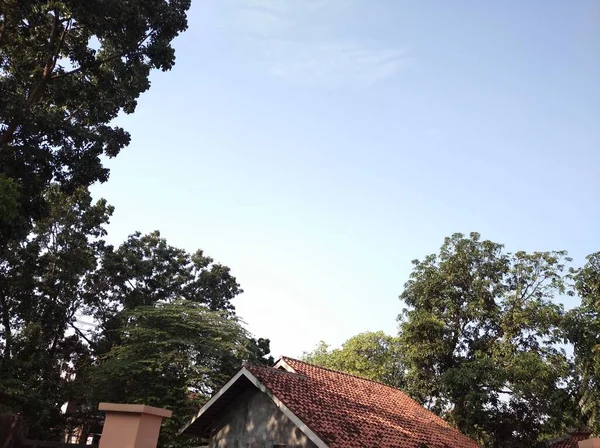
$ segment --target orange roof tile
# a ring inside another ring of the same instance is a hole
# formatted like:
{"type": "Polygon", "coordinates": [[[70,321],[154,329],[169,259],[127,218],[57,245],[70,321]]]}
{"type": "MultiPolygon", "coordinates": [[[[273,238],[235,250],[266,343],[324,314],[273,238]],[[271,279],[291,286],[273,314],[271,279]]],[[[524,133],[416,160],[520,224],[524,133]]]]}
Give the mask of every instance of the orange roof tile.
{"type": "Polygon", "coordinates": [[[250,365],[245,367],[322,440],[331,448],[478,448],[476,442],[459,432],[442,419],[427,410],[400,390],[386,385],[285,357],[281,359],[301,375],[287,375],[275,369],[250,365]]]}

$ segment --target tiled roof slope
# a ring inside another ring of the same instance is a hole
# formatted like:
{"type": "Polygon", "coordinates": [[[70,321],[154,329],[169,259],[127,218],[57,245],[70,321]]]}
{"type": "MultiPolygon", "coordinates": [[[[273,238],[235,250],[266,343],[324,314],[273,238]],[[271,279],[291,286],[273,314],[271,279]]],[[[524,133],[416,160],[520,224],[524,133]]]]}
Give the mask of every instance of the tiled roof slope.
{"type": "Polygon", "coordinates": [[[246,366],[268,389],[331,448],[478,448],[475,442],[452,427],[442,419],[427,410],[398,389],[347,374],[323,368],[290,358],[281,358],[300,375],[285,374],[272,368],[246,366]]]}
{"type": "Polygon", "coordinates": [[[547,443],[547,446],[553,448],[578,448],[578,442],[581,441],[586,440],[590,438],[591,431],[585,430],[580,430],[578,431],[570,431],[567,435],[557,439],[555,439],[547,443]]]}

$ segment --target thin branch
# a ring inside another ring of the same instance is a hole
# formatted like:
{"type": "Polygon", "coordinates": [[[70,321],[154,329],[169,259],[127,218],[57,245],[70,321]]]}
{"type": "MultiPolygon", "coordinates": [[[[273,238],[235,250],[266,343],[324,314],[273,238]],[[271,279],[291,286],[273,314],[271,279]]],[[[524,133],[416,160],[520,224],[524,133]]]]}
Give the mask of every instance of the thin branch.
{"type": "Polygon", "coordinates": [[[61,49],[64,44],[65,39],[67,35],[71,28],[72,23],[72,19],[69,19],[63,29],[60,40],[55,53],[54,58],[50,72],[54,71],[57,62],[59,58],[61,49]]]}
{"type": "Polygon", "coordinates": [[[482,386],[482,388],[486,390],[491,392],[495,392],[503,394],[512,395],[514,394],[514,391],[507,389],[500,389],[488,386],[482,386]]]}
{"type": "Polygon", "coordinates": [[[131,288],[133,292],[134,291],[138,288],[132,284],[130,279],[126,279],[126,281],[131,288]]]}
{"type": "Polygon", "coordinates": [[[72,323],[69,323],[69,324],[91,347],[93,345],[91,340],[77,327],[72,323]]]}
{"type": "Polygon", "coordinates": [[[87,65],[83,65],[70,71],[54,75],[51,79],[55,80],[67,77],[80,72],[86,70],[97,67],[104,64],[116,59],[120,58],[129,53],[123,53],[113,55],[104,59],[95,61],[92,63],[87,65]]]}
{"type": "Polygon", "coordinates": [[[74,118],[76,114],[77,114],[83,109],[84,105],[85,104],[82,104],[76,108],[67,115],[64,120],[65,122],[69,121],[73,118],[74,118]]]}
{"type": "Polygon", "coordinates": [[[121,58],[130,54],[136,51],[143,45],[145,41],[151,37],[157,30],[153,30],[148,33],[137,43],[135,47],[99,60],[97,60],[89,64],[78,67],[70,71],[63,73],[54,75],[51,79],[54,80],[64,78],[83,71],[86,70],[97,67],[117,59],[121,58]]]}

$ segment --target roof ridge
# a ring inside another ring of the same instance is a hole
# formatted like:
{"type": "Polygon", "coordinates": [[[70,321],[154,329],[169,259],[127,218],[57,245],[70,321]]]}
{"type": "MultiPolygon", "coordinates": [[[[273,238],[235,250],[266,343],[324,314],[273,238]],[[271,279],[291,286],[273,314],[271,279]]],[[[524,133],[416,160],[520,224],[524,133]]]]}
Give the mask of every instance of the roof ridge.
{"type": "Polygon", "coordinates": [[[250,367],[250,369],[255,368],[267,370],[274,373],[278,374],[287,375],[298,377],[302,379],[306,379],[306,375],[303,374],[298,372],[292,372],[285,370],[281,369],[277,369],[271,366],[266,366],[249,363],[248,363],[243,366],[246,368],[250,367]]]}
{"type": "Polygon", "coordinates": [[[356,375],[311,363],[282,355],[280,359],[286,359],[308,365],[309,366],[335,373],[366,381],[396,390],[405,395],[414,404],[428,413],[437,421],[441,422],[444,427],[452,429],[462,434],[460,431],[452,426],[444,419],[425,407],[409,395],[404,391],[398,387],[392,386],[381,382],[356,375]]]}
{"type": "Polygon", "coordinates": [[[567,432],[567,434],[550,439],[544,441],[547,447],[551,447],[556,444],[560,442],[566,441],[571,438],[571,434],[567,432]]]}
{"type": "Polygon", "coordinates": [[[314,367],[336,373],[356,378],[362,380],[370,382],[394,389],[398,390],[404,394],[408,396],[403,390],[397,387],[393,386],[387,384],[382,382],[346,372],[326,367],[316,364],[311,363],[286,356],[281,356],[283,358],[308,365],[314,367]]]}
{"type": "Polygon", "coordinates": [[[590,435],[593,431],[590,428],[586,427],[581,427],[577,428],[568,428],[566,432],[569,434],[586,434],[590,433],[590,435]]]}

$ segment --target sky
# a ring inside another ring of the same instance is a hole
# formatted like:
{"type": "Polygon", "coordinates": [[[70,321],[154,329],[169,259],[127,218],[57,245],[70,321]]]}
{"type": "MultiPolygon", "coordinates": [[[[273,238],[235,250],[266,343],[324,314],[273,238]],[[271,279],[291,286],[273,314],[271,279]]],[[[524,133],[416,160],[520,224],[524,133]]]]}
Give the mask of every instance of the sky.
{"type": "MultiPolygon", "coordinates": [[[[323,340],[336,347],[358,332],[382,330],[394,335],[403,305],[398,297],[411,271],[411,261],[436,252],[447,235],[477,231],[485,238],[505,244],[507,251],[568,250],[577,265],[600,245],[600,2],[596,0],[505,0],[501,2],[425,0],[195,0],[189,14],[189,29],[175,41],[177,60],[173,71],[151,75],[152,87],[140,99],[137,111],[117,121],[132,134],[132,144],[108,163],[112,178],[93,190],[95,197],[105,197],[116,209],[109,228],[109,241],[117,245],[133,232],[159,230],[170,244],[192,251],[201,248],[217,261],[230,267],[245,292],[233,302],[253,335],[270,338],[273,355],[299,356],[323,340]]],[[[573,299],[563,299],[567,308],[574,305],[573,299]]]]}

